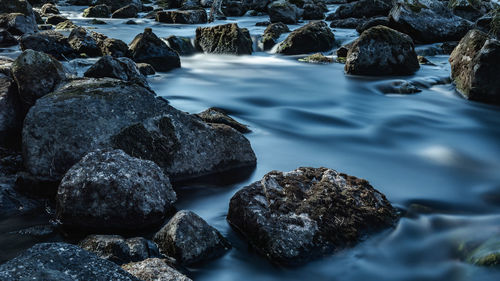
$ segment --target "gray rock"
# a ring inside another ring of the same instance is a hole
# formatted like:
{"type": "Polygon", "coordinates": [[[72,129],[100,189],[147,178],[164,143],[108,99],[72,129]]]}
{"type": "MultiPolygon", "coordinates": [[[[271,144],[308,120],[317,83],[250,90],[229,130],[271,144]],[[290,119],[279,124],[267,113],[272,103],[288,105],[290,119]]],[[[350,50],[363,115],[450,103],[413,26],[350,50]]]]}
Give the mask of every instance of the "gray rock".
{"type": "Polygon", "coordinates": [[[366,19],[362,18],[346,18],[344,19],[335,19],[331,21],[330,26],[330,27],[335,28],[344,28],[353,29],[360,25],[365,23],[366,21],[366,19]]]}
{"type": "Polygon", "coordinates": [[[278,0],[280,1],[275,1],[270,4],[267,8],[271,23],[280,22],[287,24],[293,24],[297,23],[298,19],[300,18],[301,14],[298,8],[293,4],[285,0],[278,0]]]}
{"type": "Polygon", "coordinates": [[[142,8],[142,4],[141,0],[93,0],[93,4],[96,5],[100,5],[104,4],[110,7],[111,12],[114,12],[125,6],[130,5],[132,5],[136,7],[139,12],[142,8]]]}
{"type": "Polygon", "coordinates": [[[102,78],[106,77],[119,79],[125,81],[133,81],[145,87],[149,87],[145,77],[140,72],[135,62],[128,58],[123,57],[119,58],[114,58],[108,55],[106,55],[101,58],[84,73],[84,77],[95,78],[102,78]]]}
{"type": "Polygon", "coordinates": [[[56,25],[60,23],[64,22],[68,20],[66,17],[59,15],[49,15],[45,21],[45,24],[56,25]]]}
{"type": "Polygon", "coordinates": [[[391,27],[391,24],[388,18],[386,17],[375,17],[363,22],[356,27],[356,31],[361,34],[362,33],[366,30],[372,27],[374,27],[380,25],[384,26],[391,27]]]}
{"type": "Polygon", "coordinates": [[[355,18],[367,18],[377,16],[387,16],[393,5],[392,0],[360,0],[356,1],[351,1],[351,3],[343,4],[339,6],[332,16],[332,17],[336,19],[355,18]]]}
{"type": "Polygon", "coordinates": [[[68,38],[68,42],[69,44],[77,54],[85,54],[90,57],[102,56],[102,52],[96,41],[92,36],[88,34],[86,29],[81,27],[73,29],[70,34],[68,38]]]}
{"type": "Polygon", "coordinates": [[[358,39],[352,44],[347,55],[345,67],[346,74],[363,75],[407,75],[412,74],[420,68],[412,39],[407,35],[384,26],[377,26],[364,31],[358,39]]]}
{"type": "Polygon", "coordinates": [[[119,9],[112,13],[112,18],[135,18],[140,10],[134,5],[128,5],[119,9]]]}
{"type": "Polygon", "coordinates": [[[238,122],[229,116],[221,109],[212,107],[202,112],[197,114],[203,121],[207,123],[224,124],[233,128],[241,133],[247,133],[251,131],[247,126],[238,122]]]}
{"type": "Polygon", "coordinates": [[[130,52],[127,44],[121,40],[113,38],[109,38],[103,34],[91,31],[90,35],[97,43],[103,55],[109,55],[113,57],[130,57],[130,52]]]}
{"type": "Polygon", "coordinates": [[[164,72],[181,67],[179,55],[173,50],[167,46],[165,42],[164,42],[153,33],[151,28],[145,28],[144,32],[136,36],[129,46],[131,57],[135,62],[141,63],[148,63],[154,67],[156,71],[164,72]]]}
{"type": "Polygon", "coordinates": [[[20,46],[23,51],[30,49],[52,55],[53,56],[58,59],[63,59],[66,57],[74,55],[74,51],[69,44],[67,38],[62,34],[56,31],[49,30],[47,31],[43,31],[35,34],[25,35],[20,38],[20,46]]]}
{"type": "Polygon", "coordinates": [[[117,265],[109,261],[99,258],[95,255],[73,245],[64,243],[42,243],[36,245],[22,253],[15,258],[1,265],[0,266],[0,280],[33,280],[56,281],[90,280],[101,281],[107,281],[111,280],[120,281],[140,281],[140,280],[126,272],[117,265]]]}
{"type": "Polygon", "coordinates": [[[253,49],[253,44],[249,32],[246,28],[239,28],[235,22],[231,24],[227,24],[210,27],[198,27],[196,30],[195,47],[199,50],[206,53],[223,54],[248,55],[252,53],[253,49]]]}
{"type": "Polygon", "coordinates": [[[55,27],[56,30],[67,30],[71,31],[73,29],[78,27],[78,26],[74,24],[71,20],[66,20],[66,21],[58,23],[55,27]]]}
{"type": "Polygon", "coordinates": [[[56,6],[57,5],[55,5],[51,3],[46,3],[48,4],[44,4],[41,8],[40,11],[43,16],[47,16],[50,14],[60,14],[60,12],[56,6]]]}
{"type": "Polygon", "coordinates": [[[149,64],[145,63],[139,63],[137,64],[136,64],[140,73],[145,76],[154,75],[156,72],[153,67],[149,64]]]}
{"type": "Polygon", "coordinates": [[[322,20],[325,18],[325,14],[322,6],[314,2],[309,2],[311,3],[304,4],[304,6],[302,7],[304,11],[302,17],[303,15],[303,19],[308,20],[322,20]]]}
{"type": "Polygon", "coordinates": [[[22,127],[23,111],[19,98],[15,81],[10,77],[0,73],[0,144],[6,145],[13,144],[19,140],[20,132],[22,127]]]}
{"type": "Polygon", "coordinates": [[[100,5],[92,6],[84,10],[83,15],[83,17],[94,18],[109,18],[111,14],[111,12],[108,6],[104,4],[102,4],[100,5]]]}
{"type": "Polygon", "coordinates": [[[165,40],[170,48],[174,50],[180,55],[187,56],[196,53],[196,50],[194,46],[191,42],[191,38],[187,37],[183,37],[175,36],[172,35],[167,38],[165,38],[165,40]]]}
{"type": "Polygon", "coordinates": [[[221,255],[231,248],[229,243],[216,229],[212,227],[200,217],[191,211],[179,211],[170,220],[166,225],[155,234],[154,241],[158,244],[160,251],[164,254],[175,258],[179,263],[186,264],[191,264],[212,259],[221,255]]]}
{"type": "Polygon", "coordinates": [[[308,53],[330,51],[335,45],[335,38],[333,33],[325,22],[321,21],[312,21],[304,26],[292,31],[284,41],[278,45],[277,53],[281,53],[287,55],[303,54],[308,53]]]}
{"type": "Polygon", "coordinates": [[[1,30],[0,33],[0,47],[5,47],[14,46],[19,44],[18,40],[7,31],[5,30],[1,30]]]}
{"type": "Polygon", "coordinates": [[[140,262],[132,263],[121,266],[125,270],[136,277],[144,281],[193,281],[175,269],[168,264],[165,260],[157,258],[151,258],[140,262]]]}
{"type": "Polygon", "coordinates": [[[187,10],[165,11],[161,11],[156,14],[156,21],[164,23],[185,24],[201,24],[207,22],[207,15],[206,11],[202,9],[196,10],[187,10]]]}
{"type": "Polygon", "coordinates": [[[0,28],[4,29],[14,35],[32,34],[38,31],[37,23],[33,15],[29,16],[19,13],[11,13],[9,14],[0,14],[0,28]]]}
{"type": "Polygon", "coordinates": [[[376,190],[365,180],[360,179],[325,168],[300,168],[286,173],[273,171],[265,175],[262,179],[238,191],[231,199],[227,219],[231,226],[246,237],[252,246],[274,263],[285,265],[294,265],[303,263],[320,256],[331,253],[356,244],[363,236],[388,227],[392,226],[397,218],[395,210],[383,195],[376,190]]]}
{"type": "Polygon", "coordinates": [[[264,50],[268,50],[272,49],[281,35],[281,34],[285,33],[290,32],[288,26],[280,22],[276,23],[272,23],[267,26],[262,37],[260,41],[264,50]]]}

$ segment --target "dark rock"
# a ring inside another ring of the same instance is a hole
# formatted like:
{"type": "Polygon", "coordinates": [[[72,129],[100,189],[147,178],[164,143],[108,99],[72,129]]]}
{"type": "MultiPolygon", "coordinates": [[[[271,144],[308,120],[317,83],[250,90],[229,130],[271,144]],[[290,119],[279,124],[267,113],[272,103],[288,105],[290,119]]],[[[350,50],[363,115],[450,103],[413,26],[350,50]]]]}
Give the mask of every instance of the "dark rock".
{"type": "Polygon", "coordinates": [[[303,263],[317,257],[355,245],[364,236],[393,225],[397,217],[396,212],[384,195],[375,190],[366,180],[360,179],[325,168],[301,168],[287,173],[273,171],[265,175],[262,180],[256,182],[238,191],[231,199],[227,219],[231,226],[244,235],[257,250],[275,263],[286,265],[294,265],[303,263]]]}
{"type": "Polygon", "coordinates": [[[153,67],[149,64],[145,63],[139,63],[137,64],[136,64],[138,68],[140,73],[145,76],[152,75],[154,75],[156,72],[153,67]]]}
{"type": "Polygon", "coordinates": [[[129,20],[127,21],[123,24],[132,25],[136,25],[137,23],[133,20],[129,20]]]}
{"type": "Polygon", "coordinates": [[[261,22],[258,22],[254,25],[257,26],[267,26],[271,24],[271,22],[269,21],[265,21],[261,22]]]}
{"type": "Polygon", "coordinates": [[[261,12],[266,11],[267,7],[270,2],[270,0],[244,0],[242,1],[244,6],[247,10],[253,10],[261,12]]]}
{"type": "Polygon", "coordinates": [[[352,47],[353,43],[352,41],[351,43],[344,45],[340,47],[336,50],[337,57],[340,58],[346,58],[349,50],[352,47]]]}
{"type": "Polygon", "coordinates": [[[68,171],[62,180],[57,193],[57,217],[63,226],[87,230],[92,229],[101,230],[136,230],[161,224],[167,213],[172,208],[172,204],[176,201],[176,195],[171,186],[169,179],[157,165],[151,161],[134,158],[119,150],[98,150],[88,154],[68,171]]]}
{"type": "Polygon", "coordinates": [[[83,15],[83,17],[102,18],[109,18],[111,14],[111,12],[108,6],[103,4],[95,6],[92,6],[84,10],[83,15]]]}
{"type": "Polygon", "coordinates": [[[93,25],[103,25],[108,24],[104,21],[100,20],[93,18],[95,19],[93,19],[87,22],[90,24],[93,25]]]}
{"type": "Polygon", "coordinates": [[[166,45],[166,44],[152,32],[151,28],[146,28],[143,33],[136,36],[129,46],[131,57],[135,62],[149,63],[154,67],[156,71],[168,71],[181,66],[179,57],[177,53],[166,45]]]}
{"type": "Polygon", "coordinates": [[[45,21],[46,24],[55,25],[59,24],[60,23],[64,22],[68,20],[66,17],[59,15],[51,15],[50,17],[49,15],[45,21]]]}
{"type": "Polygon", "coordinates": [[[466,257],[466,261],[471,264],[478,266],[491,267],[500,267],[500,242],[498,237],[492,237],[480,245],[476,248],[470,251],[466,257]]]}
{"type": "Polygon", "coordinates": [[[51,30],[53,29],[53,26],[48,24],[39,24],[38,27],[38,29],[42,31],[51,30]]]}
{"type": "Polygon", "coordinates": [[[334,13],[333,17],[337,19],[354,18],[367,18],[377,16],[387,16],[392,7],[392,0],[360,0],[355,2],[340,5],[334,13]]]}
{"type": "Polygon", "coordinates": [[[410,81],[401,80],[397,80],[389,83],[388,83],[378,86],[378,89],[384,94],[412,94],[421,92],[421,90],[417,88],[417,86],[413,83],[410,81]]]}
{"type": "Polygon", "coordinates": [[[240,17],[244,15],[247,11],[246,7],[242,1],[238,1],[228,0],[230,1],[226,1],[225,5],[222,7],[222,11],[226,16],[233,17],[240,17]]]}
{"type": "Polygon", "coordinates": [[[361,34],[362,33],[366,30],[372,27],[374,27],[380,25],[390,27],[390,22],[388,18],[386,17],[374,17],[376,18],[372,18],[364,22],[359,24],[356,28],[356,31],[361,34]]]}
{"type": "Polygon", "coordinates": [[[500,62],[500,41],[490,38],[487,34],[475,29],[467,33],[452,53],[449,59],[451,66],[451,76],[456,85],[457,90],[468,99],[487,103],[500,104],[500,81],[497,74],[497,67],[500,62]]]}
{"type": "Polygon", "coordinates": [[[25,35],[21,37],[20,42],[20,46],[23,51],[30,49],[52,55],[56,58],[63,59],[67,56],[73,55],[74,51],[69,44],[67,38],[59,32],[48,30],[50,31],[43,31],[35,34],[25,35]]]}
{"type": "Polygon", "coordinates": [[[128,5],[126,6],[121,8],[112,13],[112,18],[136,18],[139,11],[136,5],[128,5]]]}
{"type": "Polygon", "coordinates": [[[296,24],[301,15],[297,7],[294,5],[284,0],[278,0],[280,1],[275,1],[270,4],[269,5],[267,10],[270,17],[270,21],[273,23],[277,22],[281,22],[287,24],[296,24]]]}
{"type": "Polygon", "coordinates": [[[452,10],[454,14],[461,17],[473,22],[482,16],[483,16],[486,11],[486,7],[482,6],[483,2],[487,1],[469,0],[450,0],[448,5],[452,10]]]}
{"type": "Polygon", "coordinates": [[[95,39],[103,55],[109,55],[113,57],[130,57],[130,53],[128,45],[124,42],[118,39],[109,38],[102,34],[95,32],[91,32],[89,35],[95,39]]]}
{"type": "Polygon", "coordinates": [[[14,46],[18,44],[19,44],[18,40],[7,31],[5,30],[0,30],[0,47],[5,47],[14,46]]]}
{"type": "Polygon", "coordinates": [[[326,23],[322,21],[313,21],[291,32],[288,36],[278,47],[277,53],[281,53],[287,55],[303,54],[308,53],[330,51],[335,45],[335,39],[334,35],[326,23]]]}
{"type": "Polygon", "coordinates": [[[180,8],[182,3],[182,0],[159,0],[161,1],[157,1],[157,5],[162,8],[165,9],[173,9],[180,8]]]}
{"type": "Polygon", "coordinates": [[[276,23],[273,23],[267,26],[262,37],[260,41],[264,50],[268,50],[272,48],[276,43],[280,36],[284,33],[290,32],[288,26],[280,22],[276,23]]]}
{"type": "Polygon", "coordinates": [[[247,133],[252,131],[247,127],[247,126],[240,123],[229,116],[222,110],[218,108],[214,108],[212,107],[202,112],[197,114],[197,116],[201,118],[204,122],[209,123],[224,124],[229,126],[233,128],[241,133],[247,133]]]}
{"type": "Polygon", "coordinates": [[[346,74],[365,75],[407,75],[412,74],[420,68],[412,39],[407,35],[384,26],[377,26],[369,29],[362,33],[360,37],[353,43],[347,55],[345,69],[346,74]]]}
{"type": "Polygon", "coordinates": [[[69,44],[77,54],[85,54],[91,57],[101,56],[102,52],[96,41],[93,37],[88,34],[86,29],[81,27],[73,29],[70,34],[68,38],[68,42],[69,44]]]}
{"type": "Polygon", "coordinates": [[[235,22],[231,24],[227,24],[210,27],[198,27],[196,30],[195,47],[199,50],[206,53],[242,55],[248,55],[252,53],[253,49],[253,44],[248,30],[244,28],[239,28],[235,22]]]}
{"type": "Polygon", "coordinates": [[[51,56],[44,53],[35,51],[28,49],[19,56],[12,65],[12,74],[17,84],[21,101],[28,106],[35,104],[36,100],[53,91],[60,83],[66,79],[66,73],[61,63],[59,62],[51,56]]]}
{"type": "Polygon", "coordinates": [[[0,145],[6,145],[14,148],[18,142],[22,126],[23,114],[23,110],[19,99],[16,82],[12,78],[3,74],[0,74],[0,145]]]}
{"type": "Polygon", "coordinates": [[[0,266],[0,280],[36,280],[57,281],[83,280],[106,281],[110,280],[121,281],[139,281],[139,280],[123,270],[117,265],[111,262],[99,258],[95,255],[73,245],[64,243],[43,243],[36,245],[22,253],[15,258],[1,265],[0,266]]]}
{"type": "Polygon", "coordinates": [[[132,5],[136,7],[139,12],[142,8],[142,5],[141,0],[95,0],[93,4],[95,5],[99,5],[104,4],[106,5],[110,8],[111,12],[114,12],[125,6],[132,5]]]}
{"type": "Polygon", "coordinates": [[[207,22],[207,15],[206,10],[200,9],[198,10],[188,10],[166,11],[162,11],[157,13],[156,17],[156,21],[164,23],[187,24],[201,24],[207,22]]]}
{"type": "Polygon", "coordinates": [[[27,16],[23,14],[19,13],[12,13],[8,14],[0,14],[0,28],[4,29],[14,35],[32,34],[38,31],[38,28],[34,16],[27,16]]]}
{"type": "Polygon", "coordinates": [[[169,37],[165,39],[169,47],[174,50],[180,55],[187,56],[196,53],[196,49],[195,48],[191,42],[191,38],[185,37],[173,36],[169,36],[169,37]]]}
{"type": "Polygon", "coordinates": [[[331,21],[330,26],[330,27],[335,28],[344,28],[353,29],[362,24],[366,22],[366,19],[362,18],[347,18],[343,19],[336,19],[331,21]]]}
{"type": "Polygon", "coordinates": [[[140,72],[135,62],[130,59],[125,57],[116,58],[106,55],[101,58],[84,73],[84,77],[97,78],[102,78],[106,77],[119,79],[125,81],[132,81],[147,88],[148,84],[146,79],[140,72]]]}
{"type": "Polygon", "coordinates": [[[179,211],[170,220],[166,225],[155,234],[154,240],[158,245],[162,253],[175,258],[179,262],[183,264],[191,264],[212,259],[221,255],[231,248],[229,243],[216,229],[212,227],[200,217],[191,211],[179,211]]]}
{"type": "Polygon", "coordinates": [[[43,16],[47,16],[50,14],[55,14],[53,15],[60,14],[60,12],[55,5],[51,3],[46,3],[48,4],[44,4],[41,8],[40,11],[43,16]]]}
{"type": "Polygon", "coordinates": [[[130,238],[126,239],[118,235],[90,235],[80,242],[79,246],[84,249],[97,255],[99,257],[111,261],[120,265],[126,263],[142,261],[149,258],[156,258],[160,257],[159,249],[153,242],[141,237],[130,238]]]}
{"type": "Polygon", "coordinates": [[[132,263],[121,266],[125,270],[136,277],[144,281],[193,281],[169,265],[167,261],[162,259],[156,258],[151,258],[140,262],[132,263]]]}
{"type": "Polygon", "coordinates": [[[316,54],[311,55],[304,58],[299,59],[299,61],[303,62],[319,64],[326,64],[333,63],[333,59],[329,57],[327,57],[320,53],[316,53],[316,54]]]}
{"type": "Polygon", "coordinates": [[[70,30],[74,28],[75,28],[79,27],[77,26],[70,20],[66,20],[66,21],[58,23],[55,27],[56,30],[70,30]]]}
{"type": "Polygon", "coordinates": [[[303,9],[304,10],[303,15],[303,19],[308,20],[321,20],[325,18],[325,14],[323,9],[324,8],[319,5],[316,3],[312,2],[310,3],[304,4],[303,9]]]}
{"type": "Polygon", "coordinates": [[[20,13],[26,15],[30,15],[33,11],[31,4],[28,1],[24,0],[0,0],[0,13],[20,13]]]}

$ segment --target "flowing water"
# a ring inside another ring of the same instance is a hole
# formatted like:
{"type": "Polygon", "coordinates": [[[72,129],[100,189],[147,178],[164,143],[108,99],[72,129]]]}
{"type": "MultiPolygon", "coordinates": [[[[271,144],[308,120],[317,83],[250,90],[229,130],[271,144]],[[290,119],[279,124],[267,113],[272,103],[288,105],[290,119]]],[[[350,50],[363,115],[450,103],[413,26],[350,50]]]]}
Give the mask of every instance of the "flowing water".
{"type": "MultiPolygon", "coordinates": [[[[233,243],[233,249],[220,259],[189,269],[189,276],[196,280],[469,280],[500,280],[500,270],[472,266],[461,260],[457,251],[461,242],[500,236],[500,108],[465,100],[458,95],[450,83],[444,83],[451,73],[447,55],[427,57],[436,66],[424,66],[412,76],[375,78],[346,76],[342,64],[317,65],[298,62],[296,57],[287,57],[257,50],[252,56],[229,56],[200,54],[181,58],[182,68],[148,77],[150,84],[157,94],[166,98],[177,108],[194,114],[212,106],[222,108],[239,121],[250,126],[253,132],[247,135],[257,156],[258,166],[249,176],[232,180],[216,178],[210,184],[194,181],[177,187],[178,197],[177,207],[194,211],[223,233],[233,243]],[[240,188],[259,179],[270,170],[288,171],[300,166],[328,167],[366,179],[406,214],[395,227],[370,237],[355,247],[296,268],[283,268],[272,265],[254,252],[229,226],[225,219],[230,198],[240,188]],[[423,91],[413,95],[386,95],[381,91],[386,85],[402,79],[415,82],[423,91]]],[[[151,20],[139,19],[136,25],[125,25],[123,20],[108,19],[108,25],[92,25],[95,31],[129,42],[147,26],[160,37],[174,35],[194,37],[196,26],[159,24],[151,20]]],[[[239,26],[248,28],[253,36],[261,35],[265,27],[254,26],[256,22],[268,20],[268,16],[233,18],[215,23],[237,22],[239,26]]],[[[78,25],[89,26],[88,19],[81,18],[82,7],[61,7],[62,12],[78,25]]],[[[357,37],[355,30],[333,29],[337,40],[347,42],[357,37]]],[[[96,61],[90,60],[67,63],[81,74],[86,69],[80,65],[96,61]]],[[[3,259],[29,246],[34,240],[17,244],[3,259]]],[[[10,56],[17,56],[14,49],[10,56]]]]}

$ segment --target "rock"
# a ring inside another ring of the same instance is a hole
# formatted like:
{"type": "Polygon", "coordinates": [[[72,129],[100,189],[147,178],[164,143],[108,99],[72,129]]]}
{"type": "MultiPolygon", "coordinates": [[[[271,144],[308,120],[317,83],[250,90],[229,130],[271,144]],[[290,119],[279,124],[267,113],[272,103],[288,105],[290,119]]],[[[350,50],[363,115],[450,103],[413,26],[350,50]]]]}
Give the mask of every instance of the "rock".
{"type": "Polygon", "coordinates": [[[242,1],[226,1],[225,6],[222,7],[222,11],[224,15],[231,17],[239,17],[244,16],[247,11],[242,1]]]}
{"type": "Polygon", "coordinates": [[[112,13],[112,18],[136,18],[139,11],[136,5],[128,5],[126,6],[121,8],[112,13]]]}
{"type": "Polygon", "coordinates": [[[364,24],[366,21],[366,19],[362,18],[347,18],[345,19],[338,19],[332,20],[331,24],[330,22],[330,27],[335,28],[345,28],[352,29],[357,28],[357,26],[364,24]]]}
{"type": "Polygon", "coordinates": [[[451,66],[451,76],[455,84],[458,91],[466,98],[471,100],[494,104],[500,104],[500,81],[498,78],[496,65],[500,62],[500,41],[490,38],[487,34],[475,29],[467,33],[452,53],[449,59],[451,66]]]}
{"type": "Polygon", "coordinates": [[[355,41],[349,50],[346,60],[345,71],[348,74],[361,75],[371,75],[375,76],[382,75],[407,75],[412,74],[420,68],[419,64],[412,40],[409,36],[384,26],[377,26],[369,29],[362,33],[360,37],[355,41]]]}
{"type": "Polygon", "coordinates": [[[103,4],[100,5],[92,6],[84,10],[83,15],[83,17],[94,18],[109,18],[111,14],[111,12],[108,6],[103,4]]]}
{"type": "Polygon", "coordinates": [[[377,88],[384,94],[412,94],[421,92],[421,90],[416,87],[416,85],[410,81],[401,80],[397,80],[386,84],[381,85],[377,88]]]}
{"type": "Polygon", "coordinates": [[[28,106],[34,105],[36,100],[53,91],[60,83],[66,79],[66,73],[61,63],[59,62],[51,56],[44,53],[27,49],[16,59],[12,65],[12,74],[17,84],[21,101],[28,106]]]}
{"type": "Polygon", "coordinates": [[[284,0],[278,0],[280,1],[275,1],[269,4],[268,9],[267,8],[270,18],[271,23],[280,22],[287,24],[293,24],[297,23],[298,19],[299,19],[301,14],[296,6],[284,0]]]}
{"type": "Polygon", "coordinates": [[[90,24],[93,25],[103,25],[108,24],[104,21],[100,20],[93,18],[95,19],[93,19],[87,22],[90,24]]]}
{"type": "Polygon", "coordinates": [[[207,123],[224,124],[233,128],[241,133],[247,133],[252,131],[246,126],[242,124],[230,117],[221,109],[212,107],[202,112],[197,114],[197,116],[207,123]]]}
{"type": "Polygon", "coordinates": [[[60,14],[60,12],[55,5],[51,3],[46,3],[48,4],[44,4],[41,8],[40,11],[43,16],[47,16],[50,14],[60,14]]]}
{"type": "Polygon", "coordinates": [[[111,12],[114,12],[125,6],[132,5],[136,7],[138,11],[140,11],[142,6],[142,4],[141,0],[95,0],[93,5],[100,5],[104,4],[108,6],[110,8],[111,12]]]}
{"type": "Polygon", "coordinates": [[[454,14],[470,21],[475,21],[483,15],[487,11],[481,5],[483,1],[467,0],[451,0],[448,5],[452,10],[454,14]]]}
{"type": "Polygon", "coordinates": [[[153,67],[149,64],[145,63],[139,63],[137,64],[136,64],[138,68],[140,73],[145,76],[152,75],[154,75],[156,72],[153,67]]]}
{"type": "Polygon", "coordinates": [[[136,277],[144,281],[193,281],[181,273],[170,266],[165,260],[157,258],[151,258],[140,262],[132,263],[121,266],[125,270],[136,277]]]}
{"type": "Polygon", "coordinates": [[[136,25],[137,23],[133,20],[129,20],[125,22],[124,23],[124,24],[131,25],[136,25]]]}
{"type": "Polygon", "coordinates": [[[6,263],[0,265],[0,280],[39,280],[56,281],[85,280],[106,281],[110,280],[123,281],[140,281],[113,263],[99,258],[95,255],[73,245],[64,243],[43,243],[37,244],[6,263]]]}
{"type": "Polygon", "coordinates": [[[181,66],[179,57],[177,53],[166,45],[166,43],[164,42],[153,33],[151,28],[145,28],[144,32],[136,36],[129,46],[129,49],[131,53],[131,57],[135,62],[151,64],[156,70],[161,72],[168,71],[181,66]]]}
{"type": "Polygon", "coordinates": [[[479,266],[496,267],[500,266],[500,242],[498,238],[494,237],[489,239],[471,252],[466,259],[469,263],[479,266]]]}
{"type": "Polygon", "coordinates": [[[27,16],[23,14],[19,13],[12,13],[8,14],[0,14],[0,28],[4,29],[14,35],[32,34],[38,31],[38,28],[34,16],[27,16]]]}
{"type": "Polygon", "coordinates": [[[167,38],[165,38],[165,40],[170,48],[176,51],[179,55],[184,56],[192,55],[192,54],[196,53],[196,49],[195,48],[191,42],[191,38],[187,37],[183,37],[175,36],[172,35],[167,38]]]}
{"type": "Polygon", "coordinates": [[[5,47],[14,46],[18,44],[19,43],[18,40],[7,31],[5,30],[1,30],[0,33],[0,47],[5,47]]]}
{"type": "Polygon", "coordinates": [[[233,228],[244,235],[251,245],[274,263],[285,265],[297,265],[323,255],[353,246],[364,236],[393,225],[397,217],[396,212],[384,195],[373,188],[367,181],[325,168],[300,168],[287,173],[273,171],[265,175],[262,179],[240,190],[231,198],[227,220],[233,228]]]}
{"type": "Polygon", "coordinates": [[[244,5],[247,10],[253,10],[261,12],[262,11],[266,11],[268,5],[270,1],[271,0],[244,0],[243,3],[244,5]]]}
{"type": "Polygon", "coordinates": [[[109,38],[102,34],[94,32],[91,32],[90,36],[91,36],[95,39],[97,43],[100,48],[103,55],[109,55],[113,57],[130,57],[130,52],[127,44],[121,40],[113,38],[109,38]]]}
{"type": "Polygon", "coordinates": [[[352,46],[354,42],[351,42],[351,43],[344,45],[340,47],[336,50],[337,57],[340,58],[346,58],[349,50],[352,46]]]}
{"type": "Polygon", "coordinates": [[[49,15],[45,21],[46,24],[55,25],[59,24],[60,23],[64,22],[68,20],[66,17],[59,15],[49,15]]]}
{"type": "Polygon", "coordinates": [[[163,9],[176,9],[181,7],[182,0],[162,0],[157,2],[158,6],[163,9]]]}
{"type": "Polygon", "coordinates": [[[70,169],[63,178],[57,192],[57,219],[66,227],[89,230],[89,229],[114,231],[143,229],[161,224],[167,213],[174,206],[172,205],[176,200],[176,195],[171,186],[169,179],[157,165],[151,161],[138,159],[130,156],[120,150],[98,150],[89,153],[70,169]]]}
{"type": "Polygon", "coordinates": [[[20,40],[20,44],[21,50],[25,51],[28,49],[30,49],[48,54],[53,56],[58,59],[63,59],[67,56],[71,56],[75,53],[68,42],[67,38],[59,32],[48,30],[50,31],[44,31],[34,34],[26,35],[22,36],[20,40]]]}
{"type": "Polygon", "coordinates": [[[380,25],[390,27],[390,22],[388,18],[386,17],[374,17],[376,18],[372,18],[360,24],[356,27],[356,31],[361,34],[362,33],[366,30],[372,27],[374,27],[380,25]]]}
{"type": "Polygon", "coordinates": [[[335,39],[334,35],[326,23],[322,21],[313,21],[291,32],[285,40],[278,46],[277,53],[281,53],[287,55],[303,54],[308,53],[330,51],[335,45],[335,39]]]}
{"type": "Polygon", "coordinates": [[[354,18],[367,18],[377,16],[387,16],[392,7],[392,0],[360,0],[355,2],[340,5],[334,13],[333,17],[337,19],[354,18]]]}
{"type": "Polygon", "coordinates": [[[419,64],[423,65],[427,65],[434,66],[436,65],[434,64],[427,59],[426,57],[422,56],[418,56],[417,58],[419,62],[419,64]]]}
{"type": "Polygon", "coordinates": [[[299,59],[299,61],[311,63],[322,64],[326,64],[333,63],[333,59],[329,57],[327,57],[320,53],[316,53],[316,54],[311,55],[301,59],[299,59]]]}
{"type": "Polygon", "coordinates": [[[200,9],[198,10],[188,10],[166,11],[161,11],[157,13],[156,17],[156,21],[164,23],[187,24],[201,24],[207,22],[207,15],[206,10],[200,9]]]}
{"type": "Polygon", "coordinates": [[[0,145],[13,147],[17,146],[16,143],[18,143],[22,125],[23,115],[23,111],[17,91],[17,86],[14,80],[10,77],[0,73],[0,145]]]}
{"type": "Polygon", "coordinates": [[[195,47],[199,50],[206,53],[223,54],[246,55],[250,55],[253,50],[253,44],[248,30],[244,28],[239,28],[235,22],[231,24],[227,24],[210,27],[198,27],[196,30],[195,47]]]}
{"type": "Polygon", "coordinates": [[[55,29],[58,30],[70,30],[74,28],[75,28],[79,27],[75,25],[72,21],[68,20],[65,21],[60,23],[58,23],[55,27],[55,29]]]}
{"type": "Polygon", "coordinates": [[[119,79],[125,81],[133,81],[145,87],[149,87],[145,77],[141,74],[135,62],[128,58],[123,57],[119,58],[114,58],[108,55],[106,55],[101,58],[84,73],[84,77],[95,78],[102,78],[106,77],[119,79]]]}
{"type": "Polygon", "coordinates": [[[101,56],[102,52],[94,38],[88,34],[86,29],[81,27],[77,27],[72,30],[68,38],[68,42],[69,44],[77,54],[85,54],[90,57],[94,57],[101,56]]]}
{"type": "Polygon", "coordinates": [[[304,3],[303,10],[304,10],[303,15],[303,19],[308,20],[321,20],[325,18],[325,15],[322,7],[319,5],[313,2],[305,4],[304,3]]]}
{"type": "Polygon", "coordinates": [[[438,1],[430,0],[407,0],[403,1],[398,1],[389,13],[389,18],[391,22],[391,27],[409,35],[417,42],[422,43],[431,43],[458,40],[464,36],[468,30],[472,28],[472,23],[464,19],[454,15],[450,10],[438,1]]]}
{"type": "Polygon", "coordinates": [[[30,15],[33,11],[31,4],[28,1],[24,0],[0,0],[0,13],[20,13],[26,15],[30,15]]]}
{"type": "Polygon", "coordinates": [[[213,259],[223,254],[232,247],[229,243],[216,229],[212,227],[200,217],[191,211],[178,211],[170,221],[157,232],[154,237],[154,241],[158,244],[160,251],[168,256],[174,257],[179,262],[183,264],[191,264],[213,259]]]}
{"type": "Polygon", "coordinates": [[[182,0],[180,5],[180,9],[183,10],[192,10],[201,9],[200,2],[199,0],[182,0]]]}
{"type": "Polygon", "coordinates": [[[159,249],[153,242],[141,237],[130,238],[126,239],[118,235],[90,235],[80,242],[79,246],[84,249],[95,254],[99,257],[113,262],[120,265],[126,263],[142,261],[149,258],[156,258],[160,257],[159,249]]]}
{"type": "Polygon", "coordinates": [[[171,179],[177,180],[196,177],[237,168],[254,166],[256,161],[255,156],[247,139],[242,135],[228,126],[216,124],[208,126],[197,118],[177,110],[161,99],[157,99],[151,91],[133,83],[106,78],[104,79],[78,79],[68,83],[53,93],[38,100],[36,105],[31,108],[24,122],[23,135],[23,154],[27,171],[38,178],[50,178],[54,181],[60,180],[67,170],[76,163],[86,154],[97,149],[110,147],[123,150],[132,156],[153,161],[161,167],[171,179]],[[75,127],[75,120],[79,120],[79,125],[75,127]]]}
{"type": "Polygon", "coordinates": [[[280,36],[284,33],[290,32],[288,26],[280,22],[276,23],[273,23],[268,25],[265,30],[263,35],[260,41],[262,44],[264,50],[268,50],[272,48],[276,43],[280,36]]]}

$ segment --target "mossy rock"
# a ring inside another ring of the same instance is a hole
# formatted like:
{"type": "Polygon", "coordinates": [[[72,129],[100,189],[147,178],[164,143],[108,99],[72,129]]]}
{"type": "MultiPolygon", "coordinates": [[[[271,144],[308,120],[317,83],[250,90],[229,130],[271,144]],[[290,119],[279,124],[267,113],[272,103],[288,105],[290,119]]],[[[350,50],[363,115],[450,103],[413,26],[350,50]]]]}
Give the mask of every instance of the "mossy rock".
{"type": "Polygon", "coordinates": [[[327,57],[320,53],[316,53],[316,54],[311,55],[304,58],[299,59],[299,61],[303,62],[321,64],[328,64],[333,62],[333,59],[329,57],[327,57]]]}
{"type": "Polygon", "coordinates": [[[500,265],[500,237],[495,237],[488,240],[482,244],[477,248],[468,256],[467,261],[472,264],[480,266],[499,267],[500,265]]]}

